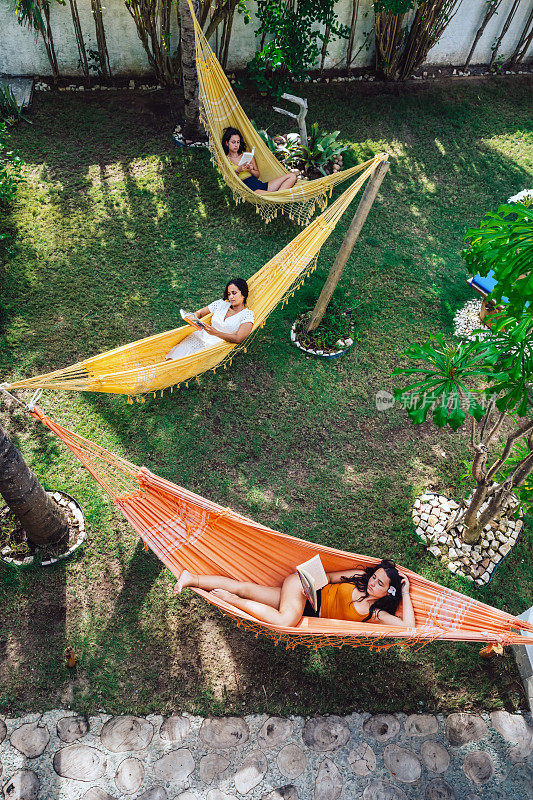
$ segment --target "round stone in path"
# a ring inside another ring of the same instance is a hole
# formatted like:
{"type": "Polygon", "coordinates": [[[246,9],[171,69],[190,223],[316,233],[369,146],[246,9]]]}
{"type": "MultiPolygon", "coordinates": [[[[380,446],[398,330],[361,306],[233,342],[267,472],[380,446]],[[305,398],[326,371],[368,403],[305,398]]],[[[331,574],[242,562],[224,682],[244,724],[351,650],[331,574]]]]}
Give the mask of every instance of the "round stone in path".
{"type": "Polygon", "coordinates": [[[119,753],[129,751],[135,751],[144,750],[150,743],[153,737],[153,727],[151,723],[145,719],[129,715],[125,715],[112,718],[106,722],[101,731],[101,740],[104,746],[112,752],[119,753]]]}
{"type": "Polygon", "coordinates": [[[362,796],[363,800],[407,800],[407,796],[403,790],[385,781],[377,780],[370,783],[365,789],[362,796]]]}
{"type": "Polygon", "coordinates": [[[436,716],[429,714],[413,714],[408,716],[405,722],[405,730],[408,735],[413,736],[427,736],[436,734],[438,731],[438,722],[436,716]]]}
{"type": "Polygon", "coordinates": [[[463,768],[468,778],[478,785],[484,784],[490,781],[494,774],[494,765],[492,759],[488,753],[481,751],[472,751],[466,755],[463,765],[463,768]]]}
{"type": "Polygon", "coordinates": [[[144,776],[144,768],[140,760],[130,757],[123,760],[120,764],[115,775],[115,784],[120,792],[126,794],[132,794],[138,791],[142,784],[144,776]]]}
{"type": "Polygon", "coordinates": [[[181,749],[171,751],[163,756],[154,763],[153,768],[154,774],[158,780],[177,782],[183,782],[194,771],[195,765],[194,759],[189,749],[179,748],[181,749]]]}
{"type": "Polygon", "coordinates": [[[10,738],[11,745],[29,759],[35,758],[41,755],[45,749],[50,739],[50,735],[46,725],[41,725],[37,722],[33,722],[24,724],[14,731],[10,738]]]}
{"type": "Polygon", "coordinates": [[[445,733],[448,740],[453,746],[460,746],[470,742],[477,741],[486,735],[488,731],[487,725],[482,718],[475,714],[461,713],[454,713],[449,716],[446,721],[445,733]]]}
{"type": "Polygon", "coordinates": [[[295,786],[289,784],[279,788],[275,789],[262,797],[261,800],[299,800],[299,796],[295,786]]]}
{"type": "Polygon", "coordinates": [[[256,750],[244,759],[238,768],[234,778],[235,788],[241,794],[246,794],[261,782],[268,769],[267,759],[262,751],[256,750]]]}
{"type": "Polygon", "coordinates": [[[258,744],[263,747],[270,748],[276,747],[283,743],[292,733],[294,727],[292,721],[277,717],[270,717],[265,721],[260,730],[258,736],[258,744]]]}
{"type": "Polygon", "coordinates": [[[372,773],[376,768],[377,762],[375,754],[373,750],[366,742],[363,742],[348,753],[348,763],[353,772],[361,776],[366,776],[372,773]]]}
{"type": "Polygon", "coordinates": [[[337,800],[342,792],[343,783],[343,779],[338,767],[330,758],[325,758],[320,765],[315,782],[314,796],[314,800],[337,800]]]}
{"type": "Polygon", "coordinates": [[[451,785],[441,778],[436,778],[427,783],[426,787],[425,800],[456,800],[456,794],[451,785]]]}
{"type": "Polygon", "coordinates": [[[201,781],[207,784],[211,783],[214,779],[219,777],[230,765],[230,761],[222,755],[215,753],[209,753],[201,758],[199,766],[199,776],[201,781]]]}
{"type": "MultiPolygon", "coordinates": [[[[234,794],[230,794],[226,792],[222,791],[218,789],[211,789],[206,796],[206,800],[237,800],[234,794]]],[[[180,795],[176,800],[183,800],[180,795]]]]}
{"type": "Polygon", "coordinates": [[[450,762],[450,756],[446,748],[437,742],[431,740],[427,740],[421,743],[420,754],[424,765],[431,771],[437,773],[443,773],[448,769],[450,762]]]}
{"type": "Polygon", "coordinates": [[[3,797],[7,800],[37,800],[39,795],[40,785],[39,779],[33,771],[29,770],[19,770],[3,788],[3,797]]]}
{"type": "Polygon", "coordinates": [[[249,731],[248,726],[244,719],[237,717],[229,717],[217,719],[212,718],[203,720],[199,733],[200,738],[204,744],[216,748],[224,748],[235,747],[245,744],[249,738],[249,731]]]}
{"type": "Polygon", "coordinates": [[[190,730],[190,720],[180,715],[173,715],[164,719],[160,729],[160,736],[162,740],[171,742],[181,744],[188,734],[190,730]]]}
{"type": "Polygon", "coordinates": [[[89,723],[87,717],[80,715],[65,717],[58,721],[57,726],[57,734],[62,742],[69,744],[84,737],[89,732],[89,723]]]}
{"type": "Polygon", "coordinates": [[[419,760],[413,751],[407,749],[394,744],[386,746],[384,753],[384,761],[385,765],[393,777],[403,783],[415,783],[420,779],[421,773],[421,765],[419,760]]]}
{"type": "Polygon", "coordinates": [[[54,754],[53,763],[53,767],[57,774],[63,777],[87,782],[97,780],[105,774],[107,764],[106,759],[103,753],[95,748],[87,745],[74,744],[58,751],[54,754]]]}
{"type": "Polygon", "coordinates": [[[387,714],[379,714],[371,717],[363,724],[363,729],[366,734],[371,736],[381,743],[386,742],[395,737],[398,733],[400,729],[400,724],[395,716],[387,714]]]}
{"type": "Polygon", "coordinates": [[[168,800],[168,796],[166,790],[161,787],[155,787],[148,790],[141,795],[140,794],[135,800],[168,800]]]}
{"type": "Polygon", "coordinates": [[[304,742],[307,746],[323,752],[336,750],[336,749],[345,745],[348,741],[350,737],[350,731],[347,724],[338,716],[333,715],[329,716],[319,716],[309,720],[305,723],[302,734],[304,742]]]}
{"type": "Polygon", "coordinates": [[[2,743],[5,738],[7,734],[7,728],[5,723],[1,718],[0,720],[0,743],[2,743]]]}
{"type": "Polygon", "coordinates": [[[82,800],[115,800],[112,795],[109,794],[105,791],[98,787],[94,787],[90,789],[83,795],[82,800]]]}
{"type": "Polygon", "coordinates": [[[305,771],[307,764],[307,758],[304,750],[297,745],[293,744],[288,744],[279,753],[277,759],[277,764],[280,771],[283,776],[292,780],[296,779],[299,776],[305,771]]]}
{"type": "Polygon", "coordinates": [[[495,711],[490,714],[492,724],[498,733],[507,741],[517,745],[511,749],[510,757],[513,762],[527,759],[533,751],[533,727],[527,724],[526,720],[520,714],[511,714],[505,711],[495,711]]]}
{"type": "Polygon", "coordinates": [[[161,787],[155,787],[148,790],[141,795],[140,794],[135,800],[168,800],[168,796],[166,790],[161,787]]]}

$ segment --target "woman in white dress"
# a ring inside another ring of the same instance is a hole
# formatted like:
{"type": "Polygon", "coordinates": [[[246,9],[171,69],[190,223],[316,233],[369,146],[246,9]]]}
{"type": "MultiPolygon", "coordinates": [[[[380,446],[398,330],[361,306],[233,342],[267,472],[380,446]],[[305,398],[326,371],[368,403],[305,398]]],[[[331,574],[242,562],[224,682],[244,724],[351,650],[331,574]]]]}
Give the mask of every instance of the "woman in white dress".
{"type": "Polygon", "coordinates": [[[211,326],[203,322],[204,328],[192,333],[174,347],[166,356],[166,360],[173,360],[202,350],[215,344],[221,340],[234,344],[240,344],[252,331],[254,320],[254,312],[246,307],[248,288],[247,282],[241,278],[236,278],[229,281],[226,287],[222,298],[195,312],[196,318],[201,319],[212,312],[211,326]]]}

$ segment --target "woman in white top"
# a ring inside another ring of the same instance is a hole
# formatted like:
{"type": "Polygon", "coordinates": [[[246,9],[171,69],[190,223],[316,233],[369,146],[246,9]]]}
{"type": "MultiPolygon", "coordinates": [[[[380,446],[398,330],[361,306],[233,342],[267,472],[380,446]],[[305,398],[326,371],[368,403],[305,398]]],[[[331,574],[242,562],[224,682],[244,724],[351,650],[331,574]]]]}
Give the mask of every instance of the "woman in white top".
{"type": "Polygon", "coordinates": [[[194,332],[176,345],[166,356],[166,360],[173,360],[202,350],[215,344],[221,340],[234,344],[240,344],[252,331],[254,320],[254,312],[246,307],[246,303],[249,292],[247,282],[241,278],[236,278],[229,281],[226,287],[222,298],[195,312],[196,318],[201,319],[212,312],[211,326],[203,322],[204,328],[194,332]]]}

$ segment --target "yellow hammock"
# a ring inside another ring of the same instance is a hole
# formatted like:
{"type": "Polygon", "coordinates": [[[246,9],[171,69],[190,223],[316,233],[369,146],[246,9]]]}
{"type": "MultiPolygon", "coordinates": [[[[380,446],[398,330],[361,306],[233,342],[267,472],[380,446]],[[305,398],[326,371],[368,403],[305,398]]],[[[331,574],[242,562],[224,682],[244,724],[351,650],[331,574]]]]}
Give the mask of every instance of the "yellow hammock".
{"type": "Polygon", "coordinates": [[[365,164],[365,170],[353,184],[323,213],[250,278],[248,305],[254,312],[255,320],[252,332],[242,345],[235,345],[223,341],[198,352],[170,361],[165,361],[165,356],[175,345],[193,332],[193,328],[188,325],[149,337],[104,353],[57,371],[7,384],[8,388],[44,388],[89,391],[136,395],[163,389],[190,379],[229,360],[242,348],[245,352],[251,336],[260,327],[279,302],[288,297],[314,268],[321,247],[364,182],[375,170],[380,162],[388,158],[387,154],[381,154],[365,164]]]}
{"type": "Polygon", "coordinates": [[[298,223],[304,226],[311,218],[317,205],[323,210],[335,185],[354,176],[367,165],[364,164],[310,181],[300,180],[291,188],[263,195],[256,194],[239,178],[223,151],[221,142],[223,131],[228,127],[235,127],[241,132],[249,150],[255,148],[255,157],[260,173],[261,180],[266,182],[289,173],[269,149],[244,112],[220,64],[207,41],[197,20],[190,0],[188,0],[195,31],[196,59],[199,87],[200,118],[208,134],[209,146],[213,160],[218,166],[226,183],[231,189],[236,202],[246,201],[256,205],[256,210],[267,222],[277,215],[278,210],[286,213],[298,223]]]}
{"type": "MultiPolygon", "coordinates": [[[[273,530],[208,500],[123,459],[55,423],[36,407],[32,414],[62,440],[112,498],[143,541],[176,577],[185,568],[197,574],[221,574],[235,579],[277,586],[302,562],[319,553],[327,571],[366,567],[378,563],[379,559],[347,552],[301,540],[273,530]]],[[[487,642],[494,645],[533,644],[533,625],[462,594],[442,586],[406,569],[411,585],[411,594],[415,615],[415,627],[407,628],[323,618],[304,618],[294,627],[284,627],[262,622],[207,592],[195,588],[197,593],[255,633],[264,633],[290,647],[301,643],[315,648],[322,645],[388,647],[384,640],[410,645],[436,640],[487,642]]]]}

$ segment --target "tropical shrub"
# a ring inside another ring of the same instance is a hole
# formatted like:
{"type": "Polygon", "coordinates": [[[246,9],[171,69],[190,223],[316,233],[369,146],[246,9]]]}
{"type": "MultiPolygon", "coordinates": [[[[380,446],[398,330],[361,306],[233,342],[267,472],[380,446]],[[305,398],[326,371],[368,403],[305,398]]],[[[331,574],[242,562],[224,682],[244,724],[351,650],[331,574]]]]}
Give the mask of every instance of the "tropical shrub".
{"type": "Polygon", "coordinates": [[[528,478],[533,472],[533,315],[525,311],[518,317],[501,314],[493,322],[488,336],[457,344],[446,343],[441,334],[421,345],[412,345],[404,352],[407,357],[417,362],[417,366],[395,370],[394,375],[404,374],[416,378],[415,382],[395,392],[414,424],[423,424],[430,414],[435,424],[442,428],[448,425],[455,431],[468,420],[470,424],[470,439],[473,456],[469,471],[472,494],[467,501],[463,500],[448,527],[463,536],[465,542],[474,543],[479,540],[485,526],[509,510],[513,495],[517,496],[523,508],[531,508],[533,493],[528,478]],[[503,430],[505,439],[502,445],[498,438],[503,430]]]}
{"type": "Polygon", "coordinates": [[[470,247],[463,252],[463,256],[472,273],[484,276],[493,270],[497,285],[490,297],[500,304],[503,298],[507,299],[509,314],[520,315],[528,302],[533,304],[533,207],[525,194],[521,202],[502,204],[496,213],[487,213],[478,228],[467,230],[467,237],[470,241],[470,247]]]}
{"type": "Polygon", "coordinates": [[[325,175],[331,173],[333,166],[340,156],[347,150],[348,146],[337,141],[340,131],[330,133],[320,130],[318,123],[313,123],[308,133],[308,142],[307,147],[299,144],[288,157],[287,164],[294,164],[304,171],[308,177],[314,177],[318,174],[325,175]]]}
{"type": "Polygon", "coordinates": [[[257,0],[257,16],[261,22],[255,36],[261,37],[261,49],[247,65],[247,80],[259,90],[279,97],[286,89],[291,79],[302,80],[316,63],[321,51],[320,42],[323,46],[335,38],[348,38],[351,29],[339,22],[334,10],[335,0],[257,0]]]}

